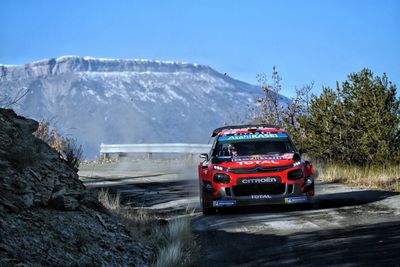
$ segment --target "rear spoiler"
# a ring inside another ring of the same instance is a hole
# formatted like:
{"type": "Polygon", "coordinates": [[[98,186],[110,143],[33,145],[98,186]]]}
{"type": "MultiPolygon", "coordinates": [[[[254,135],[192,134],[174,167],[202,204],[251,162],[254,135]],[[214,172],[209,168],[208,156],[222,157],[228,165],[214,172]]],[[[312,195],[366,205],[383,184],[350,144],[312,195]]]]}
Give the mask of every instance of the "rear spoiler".
{"type": "Polygon", "coordinates": [[[212,134],[211,137],[214,137],[218,135],[218,133],[219,133],[224,130],[236,129],[255,128],[275,128],[279,129],[283,128],[275,125],[267,124],[247,124],[245,125],[237,125],[225,126],[215,129],[212,134]]]}

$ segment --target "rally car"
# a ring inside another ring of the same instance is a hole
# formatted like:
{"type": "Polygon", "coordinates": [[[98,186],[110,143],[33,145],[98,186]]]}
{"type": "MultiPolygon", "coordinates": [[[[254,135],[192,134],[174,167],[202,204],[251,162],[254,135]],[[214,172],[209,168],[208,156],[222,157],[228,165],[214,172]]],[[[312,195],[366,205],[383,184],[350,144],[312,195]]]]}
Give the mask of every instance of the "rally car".
{"type": "Polygon", "coordinates": [[[199,155],[205,160],[198,165],[200,188],[200,198],[203,214],[210,214],[222,208],[227,207],[253,205],[284,204],[296,204],[301,203],[309,205],[313,203],[314,189],[314,170],[312,164],[301,157],[305,150],[296,148],[289,136],[282,128],[266,125],[240,125],[236,126],[227,126],[215,129],[212,134],[214,138],[213,144],[209,153],[199,155]]]}

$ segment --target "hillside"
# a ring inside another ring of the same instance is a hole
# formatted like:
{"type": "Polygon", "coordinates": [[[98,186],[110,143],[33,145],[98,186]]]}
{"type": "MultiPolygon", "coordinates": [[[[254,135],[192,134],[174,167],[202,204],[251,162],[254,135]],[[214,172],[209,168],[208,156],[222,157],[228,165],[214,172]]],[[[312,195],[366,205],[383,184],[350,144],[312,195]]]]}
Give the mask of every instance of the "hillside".
{"type": "MultiPolygon", "coordinates": [[[[87,157],[96,157],[101,143],[119,143],[180,142],[206,143],[213,128],[242,119],[248,105],[254,104],[254,99],[261,94],[260,88],[234,79],[218,72],[208,66],[195,64],[144,60],[100,59],[86,57],[67,56],[30,63],[25,65],[11,66],[0,65],[0,93],[11,95],[24,87],[30,92],[15,108],[16,112],[38,120],[47,119],[65,135],[77,137],[79,142],[83,144],[87,157]]],[[[282,101],[287,102],[287,98],[281,97],[282,101]]]]}
{"type": "Polygon", "coordinates": [[[139,242],[129,235],[127,228],[98,202],[94,194],[88,191],[79,179],[77,173],[59,156],[58,152],[51,148],[44,142],[36,138],[31,134],[37,129],[38,123],[17,115],[11,110],[0,108],[0,266],[147,266],[154,255],[155,248],[147,241],[143,240],[139,242]]]}

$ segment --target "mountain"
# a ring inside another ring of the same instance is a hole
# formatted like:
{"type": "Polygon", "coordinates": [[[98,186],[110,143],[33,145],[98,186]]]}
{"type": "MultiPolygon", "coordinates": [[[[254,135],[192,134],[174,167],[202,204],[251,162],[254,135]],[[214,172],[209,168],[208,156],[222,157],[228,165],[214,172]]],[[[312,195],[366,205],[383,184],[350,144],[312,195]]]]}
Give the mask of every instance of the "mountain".
{"type": "MultiPolygon", "coordinates": [[[[64,56],[17,66],[0,65],[0,94],[11,96],[21,89],[26,89],[30,91],[14,108],[17,113],[39,120],[48,120],[65,135],[75,137],[83,145],[87,158],[98,156],[100,143],[155,143],[174,142],[207,143],[212,130],[227,122],[231,123],[245,115],[246,110],[262,92],[259,87],[242,82],[220,73],[208,66],[187,63],[146,60],[106,59],[88,57],[64,56]]],[[[282,102],[288,101],[286,97],[281,97],[282,102]]]]}

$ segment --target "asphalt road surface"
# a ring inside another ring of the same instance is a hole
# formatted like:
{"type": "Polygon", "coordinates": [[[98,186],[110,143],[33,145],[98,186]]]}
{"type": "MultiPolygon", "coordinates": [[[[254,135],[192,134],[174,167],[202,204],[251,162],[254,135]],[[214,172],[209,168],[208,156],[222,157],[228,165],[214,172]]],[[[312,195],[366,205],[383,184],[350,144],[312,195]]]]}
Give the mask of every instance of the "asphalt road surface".
{"type": "Polygon", "coordinates": [[[316,187],[316,206],[312,209],[293,206],[251,207],[230,209],[211,216],[203,216],[199,210],[198,185],[195,163],[190,161],[142,160],[128,160],[123,163],[101,164],[91,164],[82,166],[80,173],[81,178],[88,188],[106,188],[111,193],[119,193],[124,204],[148,208],[170,217],[180,215],[192,211],[192,226],[200,244],[199,266],[400,266],[400,193],[355,188],[337,184],[317,182],[316,187]]]}

